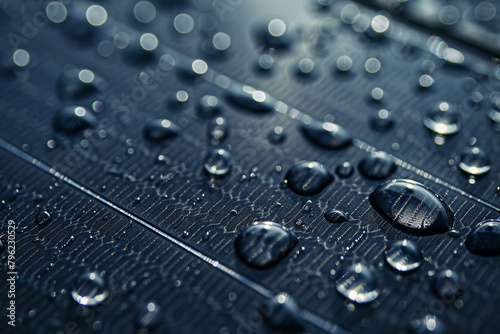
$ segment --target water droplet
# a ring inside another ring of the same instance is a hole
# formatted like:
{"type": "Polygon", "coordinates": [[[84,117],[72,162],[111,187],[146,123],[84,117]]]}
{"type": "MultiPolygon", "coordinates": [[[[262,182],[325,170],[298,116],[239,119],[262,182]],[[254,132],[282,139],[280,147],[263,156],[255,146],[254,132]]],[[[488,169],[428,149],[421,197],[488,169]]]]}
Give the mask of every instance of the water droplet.
{"type": "Polygon", "coordinates": [[[490,160],[486,152],[481,149],[477,147],[466,147],[462,152],[460,157],[459,168],[463,171],[469,174],[476,176],[484,175],[491,169],[490,160]]]}
{"type": "Polygon", "coordinates": [[[340,277],[336,281],[336,288],[339,293],[350,300],[360,304],[368,303],[374,301],[379,295],[379,291],[376,287],[376,282],[372,272],[364,263],[354,263],[341,269],[340,277]]]}
{"type": "Polygon", "coordinates": [[[285,257],[296,244],[297,240],[293,233],[284,229],[281,225],[271,222],[266,221],[264,222],[256,222],[244,228],[238,235],[235,241],[235,248],[238,255],[245,263],[258,268],[263,268],[271,266],[275,264],[285,257]]]}
{"type": "Polygon", "coordinates": [[[175,124],[166,119],[155,119],[148,122],[145,126],[143,132],[144,136],[151,141],[156,142],[161,142],[176,136],[180,134],[180,128],[175,124]]]}
{"type": "Polygon", "coordinates": [[[205,157],[203,162],[203,166],[206,172],[211,175],[216,176],[223,176],[229,173],[234,163],[233,157],[230,153],[223,149],[214,149],[209,151],[205,157]]]}
{"type": "Polygon", "coordinates": [[[396,171],[397,167],[391,156],[383,152],[373,152],[368,155],[364,157],[361,161],[358,166],[359,171],[366,177],[371,179],[378,180],[384,179],[389,177],[396,171]]]}
{"type": "Polygon", "coordinates": [[[315,65],[314,61],[309,58],[304,58],[299,61],[297,68],[297,74],[303,77],[309,77],[313,74],[315,66],[315,65]]]}
{"type": "Polygon", "coordinates": [[[322,191],[327,185],[331,183],[334,179],[333,175],[324,167],[320,163],[312,161],[303,161],[305,162],[300,162],[293,166],[287,173],[284,180],[290,189],[299,194],[307,196],[315,195],[322,191]]]}
{"type": "Polygon", "coordinates": [[[337,67],[340,72],[345,72],[349,71],[352,67],[353,63],[352,59],[348,56],[346,55],[342,55],[344,56],[339,57],[337,61],[337,67]]]}
{"type": "Polygon", "coordinates": [[[283,128],[280,126],[275,126],[268,134],[268,139],[270,143],[275,144],[279,144],[285,141],[287,135],[283,128]]]}
{"type": "Polygon", "coordinates": [[[352,138],[346,130],[339,126],[333,123],[327,122],[314,121],[309,124],[305,124],[301,126],[301,130],[306,136],[306,137],[314,143],[322,147],[330,149],[338,149],[343,148],[347,146],[352,143],[352,138]]]}
{"type": "Polygon", "coordinates": [[[385,183],[376,188],[369,196],[370,201],[374,208],[385,218],[398,226],[411,233],[428,235],[448,232],[453,225],[454,219],[454,214],[441,197],[419,183],[411,180],[393,180],[385,183]]]}
{"type": "Polygon", "coordinates": [[[385,250],[385,258],[387,262],[390,266],[398,271],[403,272],[408,272],[416,269],[421,266],[423,259],[422,254],[417,245],[411,241],[407,240],[400,240],[391,243],[385,250]]]}
{"type": "Polygon", "coordinates": [[[460,232],[456,230],[451,230],[447,232],[447,235],[451,237],[451,238],[455,238],[455,239],[460,237],[460,232]]]}
{"type": "Polygon", "coordinates": [[[87,272],[78,276],[73,285],[71,291],[71,295],[76,302],[81,305],[88,306],[93,306],[98,305],[104,301],[109,295],[109,291],[105,287],[105,283],[102,277],[98,273],[94,272],[87,272]]]}
{"type": "Polygon", "coordinates": [[[54,125],[58,130],[70,133],[78,132],[87,128],[96,126],[97,120],[93,114],[85,108],[78,106],[69,106],[58,110],[54,117],[54,125]]]}
{"type": "Polygon", "coordinates": [[[217,97],[210,95],[206,95],[201,98],[197,109],[198,115],[203,118],[210,118],[215,117],[219,115],[224,111],[224,107],[221,101],[217,97]]]}
{"type": "Polygon", "coordinates": [[[272,68],[275,62],[275,57],[271,54],[264,54],[259,57],[258,63],[260,70],[265,71],[270,71],[272,68]]]}
{"type": "Polygon", "coordinates": [[[278,48],[287,48],[291,43],[291,39],[290,35],[287,31],[286,24],[282,20],[278,19],[272,19],[262,33],[263,39],[267,47],[278,48]]]}
{"type": "Polygon", "coordinates": [[[193,18],[189,15],[184,13],[177,15],[174,20],[174,26],[177,31],[182,34],[187,34],[193,31],[194,27],[194,22],[193,18]]]}
{"type": "Polygon", "coordinates": [[[66,6],[62,3],[57,1],[51,1],[46,7],[46,12],[47,16],[52,22],[56,23],[60,23],[64,21],[66,19],[67,15],[67,10],[66,6]]]}
{"type": "Polygon", "coordinates": [[[155,19],[156,15],[156,9],[154,5],[150,2],[148,1],[139,1],[134,7],[134,15],[137,20],[142,23],[149,23],[153,21],[155,19]]]}
{"type": "Polygon", "coordinates": [[[212,144],[217,145],[228,137],[230,129],[228,121],[222,117],[218,117],[213,119],[208,125],[207,130],[208,136],[211,140],[212,144]]]}
{"type": "Polygon", "coordinates": [[[378,130],[376,131],[384,132],[388,131],[393,128],[395,122],[393,117],[391,113],[385,109],[382,109],[377,111],[373,114],[371,118],[370,123],[373,129],[378,130]]]}
{"type": "Polygon", "coordinates": [[[64,99],[75,99],[84,97],[95,92],[105,90],[107,86],[107,82],[102,78],[91,70],[85,69],[73,68],[62,73],[57,82],[57,87],[60,97],[64,99]]]}
{"type": "Polygon", "coordinates": [[[380,61],[376,58],[369,58],[365,63],[365,69],[368,73],[372,74],[376,73],[381,69],[381,65],[380,61]]]}
{"type": "Polygon", "coordinates": [[[495,108],[492,108],[488,110],[488,115],[490,119],[496,123],[500,123],[500,110],[499,110],[495,108]]]}
{"type": "Polygon", "coordinates": [[[353,173],[354,172],[354,168],[352,164],[346,161],[336,167],[335,171],[339,177],[344,178],[350,177],[353,173]]]}
{"type": "Polygon", "coordinates": [[[107,12],[104,7],[103,7],[99,5],[92,5],[87,9],[86,14],[87,22],[93,26],[100,26],[104,24],[107,20],[108,17],[107,12]]]}
{"type": "Polygon", "coordinates": [[[274,109],[275,100],[271,98],[265,93],[261,91],[256,90],[248,86],[244,86],[244,87],[240,89],[236,88],[229,91],[229,99],[234,103],[241,107],[251,111],[260,112],[268,112],[274,109]]]}
{"type": "Polygon", "coordinates": [[[430,130],[438,134],[445,135],[451,135],[457,133],[461,128],[460,116],[454,110],[447,102],[442,102],[438,104],[437,109],[432,110],[425,115],[423,119],[424,125],[430,130]]]}
{"type": "Polygon", "coordinates": [[[465,287],[462,283],[462,281],[458,273],[454,271],[449,269],[445,269],[436,273],[433,283],[433,287],[435,292],[443,301],[447,302],[454,301],[460,297],[464,291],[465,287]]]}
{"type": "Polygon", "coordinates": [[[349,220],[346,214],[339,210],[333,209],[324,213],[324,217],[329,221],[333,223],[341,223],[345,222],[349,220]]]}
{"type": "Polygon", "coordinates": [[[228,34],[221,32],[215,34],[212,40],[213,45],[215,49],[219,51],[223,51],[227,50],[230,46],[231,44],[231,40],[228,34]]]}
{"type": "Polygon", "coordinates": [[[36,223],[39,225],[44,225],[50,223],[51,219],[51,215],[48,211],[44,210],[44,211],[39,212],[36,217],[36,223]]]}
{"type": "Polygon", "coordinates": [[[413,319],[410,323],[411,330],[411,334],[427,334],[425,333],[434,334],[446,334],[446,327],[435,315],[431,314],[419,318],[413,319]]]}
{"type": "Polygon", "coordinates": [[[148,302],[139,304],[136,311],[137,312],[136,319],[137,323],[140,328],[152,328],[156,326],[160,322],[161,318],[161,308],[157,303],[153,301],[148,302]]]}
{"type": "Polygon", "coordinates": [[[479,255],[486,256],[496,256],[500,255],[500,220],[487,220],[482,222],[468,234],[465,244],[466,248],[472,253],[479,255]]]}
{"type": "Polygon", "coordinates": [[[309,200],[303,205],[302,210],[303,211],[308,212],[312,210],[313,202],[310,200],[309,200]]]}
{"type": "Polygon", "coordinates": [[[283,292],[278,294],[264,304],[261,308],[261,310],[266,320],[271,327],[277,330],[285,330],[293,332],[303,330],[304,326],[302,318],[300,314],[301,312],[300,308],[292,297],[286,293],[283,292]]]}

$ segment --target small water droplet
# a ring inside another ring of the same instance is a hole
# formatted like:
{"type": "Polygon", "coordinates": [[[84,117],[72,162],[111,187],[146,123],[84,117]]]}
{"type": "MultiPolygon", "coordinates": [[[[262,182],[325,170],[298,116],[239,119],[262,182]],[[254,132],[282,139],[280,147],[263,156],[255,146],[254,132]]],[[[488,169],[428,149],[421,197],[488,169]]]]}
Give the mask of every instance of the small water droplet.
{"type": "Polygon", "coordinates": [[[75,99],[84,97],[96,92],[105,90],[107,87],[107,83],[104,79],[97,75],[92,71],[87,69],[72,68],[64,72],[59,78],[57,84],[58,93],[62,99],[75,99]]]}
{"type": "Polygon", "coordinates": [[[424,116],[423,121],[424,125],[430,130],[438,134],[445,135],[451,135],[457,133],[461,128],[460,116],[458,114],[449,103],[445,102],[440,102],[436,108],[430,111],[424,116]]]}
{"type": "Polygon", "coordinates": [[[441,197],[422,185],[412,180],[393,180],[385,183],[376,188],[369,196],[370,201],[374,208],[385,218],[410,233],[423,234],[435,234],[448,232],[453,225],[454,219],[454,214],[441,197]]]}
{"type": "Polygon", "coordinates": [[[416,269],[421,266],[423,259],[422,254],[417,245],[411,241],[407,240],[400,240],[391,243],[385,250],[385,258],[387,262],[390,266],[398,271],[403,272],[408,272],[416,269]]]}
{"type": "Polygon", "coordinates": [[[268,139],[270,143],[275,144],[279,144],[285,141],[287,135],[284,129],[280,126],[275,126],[268,134],[268,139]]]}
{"type": "Polygon", "coordinates": [[[354,263],[341,269],[340,277],[336,281],[336,288],[339,293],[350,300],[360,304],[368,303],[374,301],[379,295],[379,291],[376,287],[376,282],[372,272],[364,263],[354,263]]]}
{"type": "Polygon", "coordinates": [[[329,221],[333,223],[342,223],[348,221],[349,219],[345,213],[339,210],[333,209],[324,213],[324,217],[329,221]]]}
{"type": "Polygon", "coordinates": [[[48,211],[44,210],[44,211],[39,212],[36,217],[36,223],[39,225],[44,225],[50,223],[51,219],[51,215],[48,211]]]}
{"type": "Polygon", "coordinates": [[[199,117],[206,118],[213,118],[223,113],[224,107],[223,103],[217,97],[210,95],[206,95],[201,98],[197,109],[197,113],[199,117]]]}
{"type": "Polygon", "coordinates": [[[209,151],[205,157],[203,162],[203,166],[206,172],[211,175],[216,176],[223,176],[229,173],[234,163],[233,157],[230,153],[223,149],[214,149],[209,151]]]}
{"type": "Polygon", "coordinates": [[[463,171],[469,174],[476,176],[484,175],[491,169],[490,160],[486,152],[481,149],[477,147],[466,147],[462,152],[460,157],[459,168],[463,171]]]}
{"type": "Polygon", "coordinates": [[[271,266],[275,264],[285,257],[296,244],[297,240],[293,233],[284,229],[281,225],[269,221],[265,222],[256,222],[244,228],[238,235],[235,241],[235,248],[238,255],[245,263],[258,268],[263,268],[271,266]]]}
{"type": "Polygon", "coordinates": [[[312,161],[303,161],[305,162],[300,162],[293,166],[286,174],[285,181],[289,188],[295,192],[302,195],[309,196],[317,194],[323,190],[327,185],[334,181],[334,176],[324,167],[320,163],[312,161]]]}
{"type": "Polygon", "coordinates": [[[394,119],[391,113],[385,109],[381,109],[374,113],[371,118],[370,123],[373,129],[381,132],[385,132],[388,131],[393,128],[393,127],[395,123],[394,119]]]}
{"type": "Polygon", "coordinates": [[[180,128],[175,124],[166,119],[153,119],[146,124],[143,131],[144,136],[149,140],[155,142],[161,142],[176,136],[180,134],[180,128]]]}
{"type": "Polygon", "coordinates": [[[392,175],[396,171],[397,167],[393,159],[387,154],[383,152],[373,152],[368,155],[364,157],[361,161],[358,166],[359,171],[366,177],[372,179],[378,180],[385,179],[392,175]]]}
{"type": "Polygon", "coordinates": [[[500,123],[500,110],[499,110],[496,108],[492,108],[488,110],[488,115],[491,120],[496,123],[500,123]]]}
{"type": "Polygon", "coordinates": [[[303,205],[302,210],[303,211],[308,212],[312,210],[313,202],[310,200],[309,200],[303,205]]]}
{"type": "Polygon", "coordinates": [[[269,22],[266,28],[262,28],[262,34],[263,40],[267,47],[278,48],[286,48],[290,46],[292,40],[290,35],[287,29],[285,22],[279,19],[274,19],[269,22]]]}
{"type": "Polygon", "coordinates": [[[228,137],[230,131],[230,127],[228,121],[222,117],[218,117],[211,120],[207,127],[208,136],[211,141],[213,145],[217,145],[228,137]]]}
{"type": "Polygon", "coordinates": [[[456,230],[451,230],[447,232],[447,235],[453,238],[459,238],[460,236],[460,232],[456,230]]]}
{"type": "Polygon", "coordinates": [[[183,231],[182,233],[182,237],[185,238],[189,238],[190,234],[188,231],[183,231]]]}
{"type": "Polygon", "coordinates": [[[58,130],[70,133],[78,132],[87,128],[96,126],[97,120],[93,114],[85,108],[78,106],[69,106],[58,110],[54,116],[54,125],[58,130]]]}
{"type": "Polygon", "coordinates": [[[78,276],[73,285],[71,291],[71,295],[76,302],[81,305],[88,306],[93,306],[98,305],[104,301],[109,295],[109,291],[105,288],[105,284],[104,280],[98,273],[94,272],[87,272],[78,276]]]}
{"type": "Polygon", "coordinates": [[[136,322],[140,328],[146,328],[146,329],[155,327],[160,322],[161,318],[161,308],[155,301],[150,301],[145,303],[139,303],[136,310],[136,322]]]}
{"type": "Polygon", "coordinates": [[[468,234],[465,244],[466,248],[472,253],[479,255],[486,256],[496,256],[500,255],[500,220],[487,220],[482,222],[468,234]]]}
{"type": "Polygon", "coordinates": [[[460,297],[464,291],[465,287],[462,283],[462,281],[458,273],[454,271],[449,269],[445,269],[438,272],[435,276],[433,283],[433,287],[435,292],[443,301],[447,302],[454,301],[460,297]]]}
{"type": "Polygon", "coordinates": [[[413,319],[410,323],[411,330],[411,334],[427,334],[425,333],[434,334],[447,334],[446,328],[442,321],[432,314],[430,314],[423,317],[413,319]]]}
{"type": "Polygon", "coordinates": [[[335,171],[339,177],[344,178],[350,177],[353,173],[354,172],[354,168],[351,163],[350,163],[346,161],[336,167],[335,171]]]}
{"type": "Polygon", "coordinates": [[[268,324],[273,328],[277,330],[285,330],[290,332],[303,331],[304,325],[301,315],[301,310],[293,298],[286,293],[283,292],[278,294],[264,304],[261,308],[261,310],[268,324]]]}
{"type": "Polygon", "coordinates": [[[300,127],[305,136],[315,144],[325,148],[332,149],[338,149],[343,148],[347,146],[352,143],[352,138],[346,130],[339,126],[333,123],[327,122],[314,121],[309,124],[305,124],[300,127]]]}

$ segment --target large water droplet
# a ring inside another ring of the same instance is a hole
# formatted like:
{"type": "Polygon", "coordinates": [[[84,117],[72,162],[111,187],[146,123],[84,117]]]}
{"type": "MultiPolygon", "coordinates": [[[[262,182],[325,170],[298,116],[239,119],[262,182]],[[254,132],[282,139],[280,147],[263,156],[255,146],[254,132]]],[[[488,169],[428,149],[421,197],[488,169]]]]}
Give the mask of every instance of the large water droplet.
{"type": "Polygon", "coordinates": [[[286,293],[283,292],[278,294],[268,301],[262,306],[262,312],[266,320],[272,328],[279,330],[294,331],[292,332],[303,330],[304,324],[301,315],[300,316],[301,311],[294,299],[286,293]]]}
{"type": "Polygon", "coordinates": [[[256,222],[246,227],[240,232],[235,241],[235,248],[238,255],[245,263],[258,268],[263,268],[268,267],[278,262],[287,255],[296,244],[297,240],[293,233],[284,229],[281,225],[271,222],[266,221],[264,222],[256,222]]]}
{"type": "Polygon", "coordinates": [[[58,130],[70,133],[80,131],[90,127],[94,127],[97,123],[97,119],[85,108],[77,106],[69,106],[58,110],[54,117],[54,125],[58,130]]]}
{"type": "Polygon", "coordinates": [[[460,157],[459,168],[463,171],[467,173],[472,175],[479,176],[487,173],[491,169],[490,160],[486,152],[481,149],[477,147],[466,147],[463,151],[460,157]]]}
{"type": "Polygon", "coordinates": [[[496,256],[500,255],[500,220],[487,220],[482,222],[473,230],[469,233],[465,242],[465,246],[470,252],[478,255],[487,256],[496,256]]]}
{"type": "Polygon", "coordinates": [[[308,139],[314,143],[322,147],[330,149],[339,149],[348,146],[352,142],[352,138],[348,132],[344,129],[336,124],[327,122],[314,121],[309,124],[305,124],[301,126],[301,129],[308,139]]]}
{"type": "Polygon", "coordinates": [[[387,154],[383,152],[372,152],[361,160],[358,166],[359,170],[364,176],[368,178],[377,180],[386,179],[396,171],[397,167],[393,159],[387,154]]]}
{"type": "Polygon", "coordinates": [[[180,129],[177,125],[166,119],[154,119],[147,122],[145,126],[143,132],[144,135],[148,140],[156,142],[161,142],[168,139],[176,136],[180,133],[180,129]]]}
{"type": "Polygon", "coordinates": [[[102,91],[107,88],[107,82],[102,78],[94,73],[93,71],[86,69],[73,68],[62,73],[58,80],[57,87],[60,97],[64,99],[72,99],[84,97],[94,92],[102,91]]]}
{"type": "Polygon", "coordinates": [[[160,306],[156,302],[151,301],[144,303],[140,303],[137,308],[137,316],[136,321],[140,328],[152,328],[160,322],[161,318],[160,306]]]}
{"type": "Polygon", "coordinates": [[[385,218],[398,226],[411,233],[428,235],[444,233],[450,230],[453,225],[454,219],[454,214],[441,197],[422,185],[412,180],[392,180],[381,185],[372,192],[369,197],[370,201],[375,209],[385,218]]]}
{"type": "Polygon", "coordinates": [[[462,283],[460,277],[458,273],[450,269],[446,269],[438,272],[435,276],[433,283],[433,287],[436,294],[445,302],[449,302],[454,301],[460,297],[464,291],[465,287],[462,283]]]}
{"type": "Polygon", "coordinates": [[[248,86],[245,86],[241,88],[234,88],[229,91],[229,99],[234,103],[248,110],[259,112],[268,112],[274,109],[275,100],[271,98],[265,93],[261,91],[256,90],[248,86]]]}
{"type": "Polygon", "coordinates": [[[303,161],[305,162],[300,162],[293,166],[287,173],[285,177],[285,181],[290,189],[299,194],[308,196],[317,194],[323,190],[327,185],[331,183],[334,179],[333,175],[324,167],[320,163],[312,161],[303,161]]]}
{"type": "Polygon", "coordinates": [[[223,176],[229,173],[234,163],[233,157],[230,153],[223,149],[215,149],[208,152],[204,159],[203,166],[206,172],[211,175],[216,176],[223,176]]]}
{"type": "Polygon", "coordinates": [[[87,272],[82,274],[77,278],[72,287],[71,295],[76,302],[81,305],[88,306],[94,306],[99,304],[103,302],[109,295],[109,291],[105,287],[105,283],[102,277],[98,273],[94,272],[87,272]]]}
{"type": "Polygon", "coordinates": [[[332,210],[325,212],[324,217],[329,221],[333,223],[340,223],[345,222],[349,220],[346,214],[340,210],[332,209],[332,210]]]}
{"type": "Polygon", "coordinates": [[[385,258],[388,264],[393,268],[401,272],[408,272],[417,269],[422,263],[423,258],[421,252],[418,248],[416,244],[411,241],[407,240],[400,240],[392,243],[386,248],[385,253],[385,258]]]}
{"type": "Polygon", "coordinates": [[[208,136],[211,140],[212,144],[216,145],[223,141],[228,137],[230,129],[228,121],[225,118],[221,117],[217,117],[212,120],[208,125],[207,130],[208,136]]]}
{"type": "Polygon", "coordinates": [[[430,130],[438,134],[445,135],[451,135],[457,133],[461,128],[461,124],[459,115],[453,109],[447,102],[442,102],[438,104],[437,110],[432,110],[425,115],[423,119],[424,125],[430,130]]]}
{"type": "Polygon", "coordinates": [[[374,301],[379,295],[379,291],[376,287],[376,282],[372,272],[364,263],[355,263],[343,268],[342,267],[341,275],[336,281],[336,288],[339,293],[350,300],[360,304],[368,303],[374,301]]]}

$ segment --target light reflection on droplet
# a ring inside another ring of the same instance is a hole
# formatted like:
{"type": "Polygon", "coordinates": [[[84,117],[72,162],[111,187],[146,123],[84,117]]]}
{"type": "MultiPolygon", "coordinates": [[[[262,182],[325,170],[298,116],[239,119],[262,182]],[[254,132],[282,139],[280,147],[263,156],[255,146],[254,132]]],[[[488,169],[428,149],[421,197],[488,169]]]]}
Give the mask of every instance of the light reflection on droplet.
{"type": "Polygon", "coordinates": [[[105,8],[99,5],[92,5],[87,9],[86,14],[87,21],[92,25],[95,26],[100,26],[104,24],[107,20],[108,17],[105,8]]]}
{"type": "Polygon", "coordinates": [[[422,75],[419,79],[419,83],[421,87],[427,88],[433,85],[435,81],[434,80],[430,75],[426,74],[424,75],[422,75]]]}
{"type": "Polygon", "coordinates": [[[459,64],[463,62],[465,58],[463,54],[459,51],[455,49],[451,48],[447,48],[444,52],[444,54],[443,55],[445,60],[449,62],[459,64]]]}
{"type": "Polygon", "coordinates": [[[93,72],[87,69],[84,69],[80,71],[78,75],[79,79],[84,83],[90,83],[94,80],[95,76],[93,72]]]}
{"type": "Polygon", "coordinates": [[[446,5],[448,6],[443,7],[439,13],[439,18],[442,24],[447,25],[452,25],[456,23],[457,23],[460,17],[460,13],[459,11],[455,6],[451,5],[446,5]]]}
{"type": "Polygon", "coordinates": [[[67,10],[66,6],[62,3],[57,1],[52,1],[47,5],[46,10],[46,14],[49,19],[53,22],[56,23],[60,23],[64,21],[67,17],[67,10]]]}
{"type": "Polygon", "coordinates": [[[352,24],[356,23],[360,16],[360,11],[358,7],[356,5],[352,4],[346,4],[348,5],[344,6],[341,12],[341,18],[344,23],[348,24],[352,24]]]}
{"type": "Polygon", "coordinates": [[[24,67],[28,65],[30,61],[30,56],[28,52],[26,50],[22,49],[19,49],[15,51],[13,55],[13,60],[16,65],[20,67],[24,67]]]}
{"type": "Polygon", "coordinates": [[[231,44],[231,40],[229,36],[226,33],[220,32],[216,34],[215,34],[213,38],[213,44],[216,49],[220,51],[223,51],[228,49],[231,44]]]}
{"type": "Polygon", "coordinates": [[[337,66],[339,70],[344,72],[350,70],[352,66],[353,62],[351,58],[349,56],[346,55],[340,56],[337,61],[337,66]]]}
{"type": "Polygon", "coordinates": [[[369,73],[373,74],[378,72],[380,70],[381,66],[381,64],[379,60],[375,58],[369,58],[365,63],[365,70],[369,73]]]}
{"type": "Polygon", "coordinates": [[[279,37],[284,35],[286,31],[286,26],[284,22],[282,20],[278,19],[273,19],[268,25],[268,30],[271,35],[275,37],[279,37]]]}
{"type": "Polygon", "coordinates": [[[123,32],[119,32],[114,36],[113,41],[114,45],[119,49],[125,49],[130,43],[130,37],[127,33],[123,32]]]}
{"type": "Polygon", "coordinates": [[[137,20],[142,23],[147,23],[151,22],[155,19],[156,15],[156,9],[154,5],[150,2],[148,1],[140,1],[135,5],[134,10],[134,15],[137,20]]]}
{"type": "Polygon", "coordinates": [[[156,36],[154,34],[150,33],[146,33],[142,35],[140,39],[140,43],[143,49],[147,51],[151,51],[155,50],[158,46],[158,40],[156,36]]]}
{"type": "Polygon", "coordinates": [[[197,74],[201,75],[206,73],[208,69],[208,66],[206,62],[200,59],[196,59],[198,60],[193,61],[192,66],[192,70],[197,74]]]}
{"type": "Polygon", "coordinates": [[[496,9],[494,5],[492,3],[488,2],[480,2],[476,7],[474,11],[474,15],[477,20],[482,21],[490,21],[494,19],[496,15],[496,9]]]}
{"type": "Polygon", "coordinates": [[[182,14],[177,15],[174,20],[174,26],[177,31],[182,34],[187,34],[193,31],[194,27],[194,21],[192,17],[190,15],[182,13],[182,14]]]}
{"type": "Polygon", "coordinates": [[[386,17],[382,15],[378,15],[374,17],[371,23],[371,26],[374,31],[378,33],[382,33],[386,31],[389,27],[390,23],[387,17],[386,17]]]}

